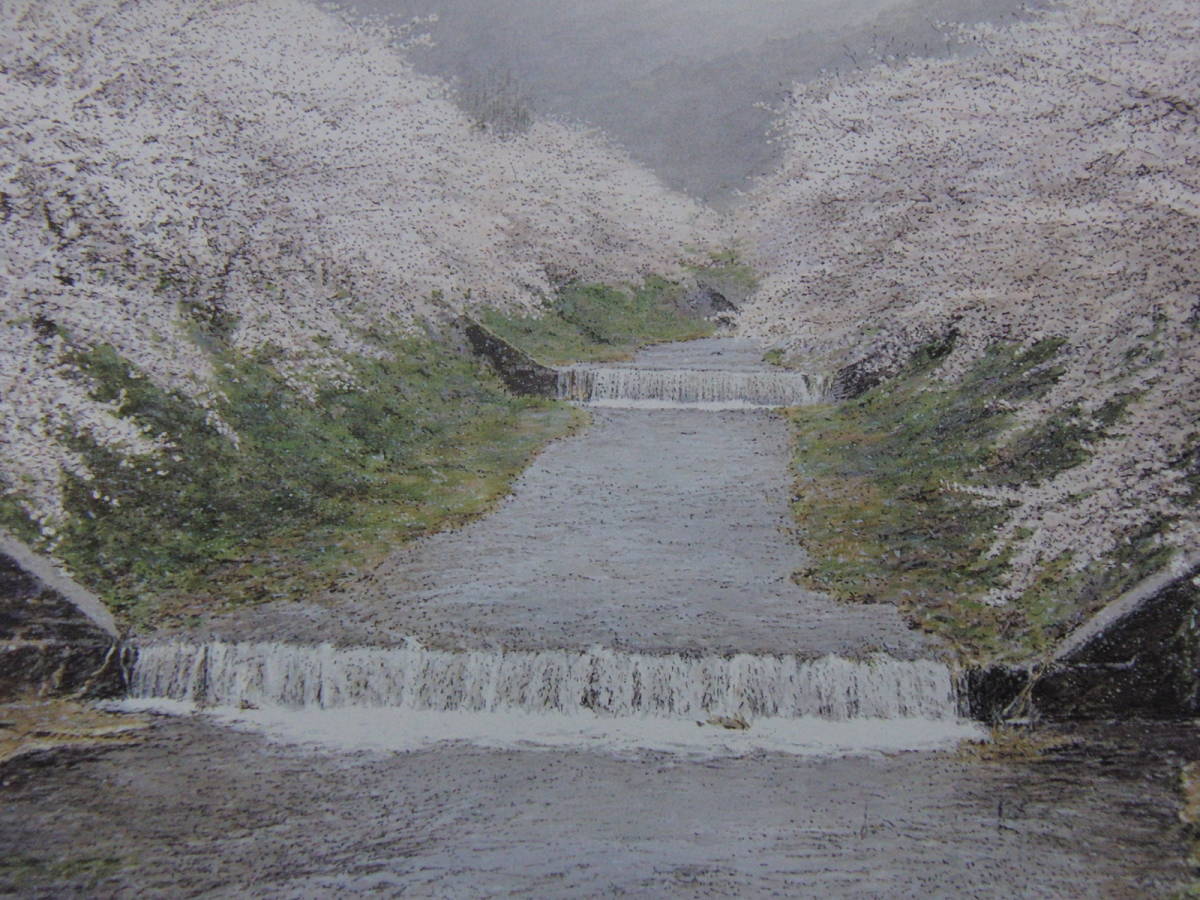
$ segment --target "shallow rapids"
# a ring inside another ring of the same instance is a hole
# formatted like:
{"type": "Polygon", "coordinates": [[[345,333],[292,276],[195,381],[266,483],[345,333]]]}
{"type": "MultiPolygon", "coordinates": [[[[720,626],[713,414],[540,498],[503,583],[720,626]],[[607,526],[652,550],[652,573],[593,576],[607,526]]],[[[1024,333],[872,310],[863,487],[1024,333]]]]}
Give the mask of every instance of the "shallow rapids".
{"type": "Polygon", "coordinates": [[[176,712],[202,708],[230,723],[260,730],[283,740],[372,749],[413,749],[445,741],[465,741],[484,746],[583,746],[610,751],[639,749],[725,755],[760,750],[807,755],[942,747],[979,732],[976,724],[961,722],[955,680],[947,666],[930,660],[902,661],[879,655],[856,661],[833,656],[812,660],[770,655],[697,656],[624,653],[607,649],[455,652],[427,649],[412,639],[397,649],[310,647],[270,643],[164,643],[141,648],[133,668],[130,706],[176,712]],[[743,721],[749,728],[725,728],[743,721]]]}
{"type": "Polygon", "coordinates": [[[691,369],[668,369],[615,366],[576,366],[560,370],[558,376],[558,398],[602,406],[624,408],[664,408],[691,407],[717,410],[766,408],[812,404],[824,401],[827,391],[827,379],[821,376],[782,371],[751,371],[691,369]]]}

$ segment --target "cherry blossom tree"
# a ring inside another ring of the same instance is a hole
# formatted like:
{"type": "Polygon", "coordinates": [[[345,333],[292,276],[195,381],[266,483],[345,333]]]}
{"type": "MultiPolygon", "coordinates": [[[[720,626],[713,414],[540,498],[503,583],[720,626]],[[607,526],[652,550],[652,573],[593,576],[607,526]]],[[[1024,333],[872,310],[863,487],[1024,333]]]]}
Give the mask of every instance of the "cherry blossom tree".
{"type": "Polygon", "coordinates": [[[212,365],[205,339],[245,351],[271,346],[283,370],[302,384],[313,375],[347,378],[346,355],[381,352],[362,336],[370,330],[411,328],[418,318],[445,316],[476,302],[529,310],[555,288],[555,272],[570,271],[583,280],[632,281],[651,273],[676,274],[692,250],[718,240],[719,225],[698,205],[663,188],[656,179],[594,133],[542,120],[502,140],[481,132],[450,100],[444,83],[414,73],[386,31],[355,28],[303,0],[13,0],[0,6],[0,284],[3,300],[0,347],[0,487],[16,495],[50,531],[64,517],[59,487],[63,471],[87,472],[64,437],[83,431],[103,445],[141,454],[163,446],[163,436],[142,434],[94,399],[71,361],[71,349],[108,343],[158,383],[212,405],[212,365]]]}
{"type": "Polygon", "coordinates": [[[1066,552],[1080,568],[1108,552],[1134,528],[1160,518],[1174,523],[1166,539],[1178,546],[1195,546],[1200,523],[1182,462],[1195,455],[1200,397],[1197,283],[1200,279],[1200,22],[1189,0],[1069,0],[1021,24],[963,29],[958,36],[980,50],[962,58],[881,66],[797,87],[779,133],[788,148],[782,168],[757,186],[741,213],[740,233],[765,276],[762,288],[742,319],[742,329],[831,368],[851,363],[882,373],[894,371],[914,346],[954,331],[959,338],[940,375],[953,380],[993,342],[1065,337],[1064,374],[1047,395],[1017,410],[1017,428],[1076,407],[1090,413],[1116,397],[1134,397],[1116,433],[1096,446],[1086,462],[1030,489],[980,492],[1015,506],[994,550],[1015,541],[1011,584],[991,598],[999,603],[1029,586],[1041,562],[1066,552]]]}

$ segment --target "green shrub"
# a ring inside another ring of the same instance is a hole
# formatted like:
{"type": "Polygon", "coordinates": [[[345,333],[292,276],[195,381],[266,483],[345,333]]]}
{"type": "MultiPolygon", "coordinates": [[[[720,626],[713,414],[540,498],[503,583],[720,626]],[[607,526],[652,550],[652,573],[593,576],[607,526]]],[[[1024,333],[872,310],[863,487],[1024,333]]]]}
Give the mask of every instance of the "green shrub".
{"type": "Polygon", "coordinates": [[[1010,435],[1013,405],[1044,395],[1063,373],[1054,361],[1063,341],[1047,339],[1027,349],[998,343],[956,384],[937,383],[930,374],[951,347],[944,340],[919,350],[904,373],[841,405],[798,408],[789,413],[795,430],[796,487],[792,513],[812,563],[796,575],[798,581],[848,602],[894,602],[902,607],[915,625],[942,635],[970,658],[1021,658],[1039,651],[1081,618],[1082,611],[1100,604],[1164,561],[1164,551],[1153,546],[1158,524],[1131,538],[1112,560],[1070,573],[1067,557],[1048,562],[1034,587],[1015,603],[998,608],[981,602],[983,595],[1000,584],[1007,565],[1006,554],[986,555],[1007,511],[947,485],[1023,485],[1036,483],[1085,461],[1089,442],[1101,439],[1120,418],[1128,398],[1089,416],[1078,409],[1066,410],[1010,435]]]}

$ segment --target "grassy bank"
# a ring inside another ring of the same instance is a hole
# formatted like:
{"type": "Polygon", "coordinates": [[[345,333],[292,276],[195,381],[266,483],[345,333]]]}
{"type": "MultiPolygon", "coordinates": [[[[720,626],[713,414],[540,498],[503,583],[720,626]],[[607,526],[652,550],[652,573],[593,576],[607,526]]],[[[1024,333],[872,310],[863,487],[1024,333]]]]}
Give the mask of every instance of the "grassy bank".
{"type": "Polygon", "coordinates": [[[923,348],[902,374],[843,404],[791,410],[796,442],[794,513],[799,536],[810,555],[810,566],[794,576],[800,582],[849,603],[889,602],[899,605],[914,626],[944,637],[968,660],[1022,659],[1042,653],[1093,610],[1164,563],[1168,552],[1154,544],[1160,524],[1130,536],[1117,554],[1078,573],[1065,555],[1045,563],[1034,586],[1016,601],[995,607],[982,601],[988,591],[998,586],[1007,564],[1006,553],[988,554],[1006,509],[955,486],[1019,486],[1035,484],[1087,459],[1089,445],[1119,425],[1125,404],[1113,403],[1091,416],[1076,408],[1013,432],[1013,410],[1023,402],[1042,396],[1062,374],[1055,360],[1062,342],[1048,339],[1027,348],[997,344],[958,382],[946,385],[931,376],[949,344],[923,348]]]}
{"type": "Polygon", "coordinates": [[[638,348],[651,343],[694,339],[712,334],[715,326],[709,321],[681,312],[678,303],[684,288],[660,278],[649,278],[641,287],[629,289],[597,284],[567,286],[536,316],[512,316],[493,309],[481,310],[479,320],[496,334],[543,364],[558,365],[579,362],[598,362],[629,359],[638,348]]]}
{"type": "MultiPolygon", "coordinates": [[[[308,597],[355,575],[402,541],[453,526],[489,509],[543,443],[568,431],[580,421],[578,412],[560,403],[511,396],[483,364],[426,340],[399,338],[382,341],[384,356],[353,360],[354,387],[315,381],[303,391],[281,378],[268,352],[251,359],[226,351],[218,353],[219,415],[237,435],[237,445],[215,425],[206,410],[184,397],[162,390],[107,346],[81,352],[77,361],[98,400],[117,402],[122,415],[171,442],[167,453],[128,460],[81,438],[74,438],[94,477],[70,479],[65,496],[71,516],[55,552],[127,622],[143,628],[165,620],[185,620],[219,604],[308,597]]],[[[16,531],[30,532],[11,501],[0,513],[16,531]]]]}

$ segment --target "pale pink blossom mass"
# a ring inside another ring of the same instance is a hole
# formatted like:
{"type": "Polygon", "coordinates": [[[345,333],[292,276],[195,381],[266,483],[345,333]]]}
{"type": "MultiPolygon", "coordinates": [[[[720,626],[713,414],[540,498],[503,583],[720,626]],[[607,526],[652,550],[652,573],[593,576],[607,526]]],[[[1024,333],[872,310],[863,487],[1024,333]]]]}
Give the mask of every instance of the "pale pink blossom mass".
{"type": "Polygon", "coordinates": [[[1200,17],[1192,0],[1072,0],[1019,25],[966,29],[961,36],[978,51],[955,59],[897,61],[796,88],[779,136],[788,148],[782,169],[761,182],[740,210],[739,233],[765,281],[741,320],[742,330],[829,368],[859,361],[880,371],[893,369],[917,344],[957,331],[956,347],[939,372],[949,383],[996,341],[1032,342],[1057,335],[1068,342],[1059,360],[1066,372],[1048,394],[1017,409],[1015,428],[1072,410],[1092,412],[1114,397],[1133,396],[1127,414],[1085,462],[1035,486],[1005,491],[956,486],[1012,507],[992,551],[1015,544],[1009,584],[989,599],[1000,603],[1029,587],[1041,563],[1068,552],[1076,569],[1104,555],[1136,528],[1161,517],[1174,521],[1164,539],[1179,547],[1196,546],[1200,519],[1184,478],[1200,437],[1200,139],[1200,17]]]}
{"type": "Polygon", "coordinates": [[[418,321],[482,302],[512,310],[531,309],[554,291],[556,277],[635,283],[650,272],[668,276],[720,239],[720,222],[701,206],[669,190],[596,133],[546,120],[503,140],[477,129],[451,101],[443,82],[414,73],[392,33],[353,27],[303,0],[150,0],[46,3],[33,0],[0,6],[0,290],[4,295],[0,351],[0,488],[17,496],[50,535],[63,517],[62,472],[88,473],[64,438],[83,431],[103,445],[136,454],[162,451],[166,438],[145,434],[94,399],[65,351],[107,343],[153,380],[212,406],[211,358],[194,338],[198,324],[220,322],[235,349],[273,348],[284,371],[301,385],[313,376],[348,377],[345,355],[380,352],[360,337],[367,329],[403,331],[418,321]]]}

